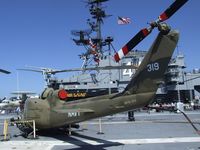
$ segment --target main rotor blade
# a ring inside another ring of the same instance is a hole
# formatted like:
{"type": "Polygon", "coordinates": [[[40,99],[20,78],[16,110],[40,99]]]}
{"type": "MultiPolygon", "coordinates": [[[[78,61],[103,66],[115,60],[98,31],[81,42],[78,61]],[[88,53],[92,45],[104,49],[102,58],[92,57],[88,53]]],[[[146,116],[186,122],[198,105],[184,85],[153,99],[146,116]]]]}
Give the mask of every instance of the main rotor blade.
{"type": "Polygon", "coordinates": [[[23,95],[24,94],[29,94],[27,95],[33,94],[37,94],[35,92],[27,91],[14,91],[10,94],[15,94],[15,95],[19,94],[23,95]]]}
{"type": "Polygon", "coordinates": [[[188,0],[175,0],[175,2],[168,7],[159,17],[159,21],[161,22],[166,20],[171,17],[174,13],[182,7],[188,0]]]}
{"type": "Polygon", "coordinates": [[[70,72],[81,71],[96,70],[110,70],[125,69],[137,69],[138,67],[131,65],[126,65],[122,66],[112,66],[98,67],[84,68],[77,68],[71,69],[61,70],[55,71],[51,71],[51,73],[55,74],[55,73],[70,72]]]}
{"type": "Polygon", "coordinates": [[[18,70],[25,71],[29,71],[42,73],[44,72],[41,70],[29,69],[16,69],[18,70]]]}
{"type": "Polygon", "coordinates": [[[125,43],[127,44],[123,46],[123,48],[118,51],[114,56],[115,61],[118,62],[122,59],[121,58],[125,56],[130,51],[138,44],[146,37],[148,36],[151,31],[151,29],[145,28],[141,30],[127,43],[125,43]]]}
{"type": "Polygon", "coordinates": [[[12,73],[6,70],[0,69],[0,72],[7,74],[8,74],[12,73]]]}

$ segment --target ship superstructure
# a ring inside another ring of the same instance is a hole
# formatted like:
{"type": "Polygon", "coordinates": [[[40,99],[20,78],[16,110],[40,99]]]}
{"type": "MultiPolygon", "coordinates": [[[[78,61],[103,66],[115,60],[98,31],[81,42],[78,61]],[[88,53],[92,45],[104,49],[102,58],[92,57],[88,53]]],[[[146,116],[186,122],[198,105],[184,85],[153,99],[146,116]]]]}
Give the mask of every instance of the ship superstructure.
{"type": "MultiPolygon", "coordinates": [[[[110,36],[104,39],[102,37],[102,23],[105,18],[111,16],[106,14],[103,5],[107,0],[89,0],[88,3],[89,7],[89,11],[93,19],[87,19],[87,23],[91,29],[81,30],[72,30],[72,35],[77,36],[73,40],[76,45],[85,47],[85,52],[84,52],[78,56],[83,60],[82,69],[90,68],[99,67],[99,68],[108,66],[119,67],[128,66],[132,65],[136,67],[139,66],[147,51],[135,50],[131,51],[125,56],[117,63],[114,57],[115,50],[113,44],[114,38],[110,36]]],[[[75,75],[68,78],[56,80],[54,87],[58,88],[63,87],[68,93],[69,100],[75,100],[81,98],[90,97],[94,96],[114,93],[122,91],[126,86],[134,74],[136,70],[134,69],[109,69],[105,70],[98,69],[100,70],[89,70],[81,71],[75,75]]],[[[193,100],[198,93],[197,90],[200,89],[200,78],[199,72],[193,73],[186,73],[185,70],[186,66],[184,61],[184,57],[182,54],[178,54],[170,63],[165,75],[165,80],[158,90],[154,101],[161,102],[176,102],[180,101],[185,102],[189,102],[193,100]],[[197,81],[194,85],[194,80],[197,81]]]]}
{"type": "MultiPolygon", "coordinates": [[[[135,72],[135,69],[112,69],[110,70],[104,70],[86,71],[79,73],[78,74],[65,79],[59,80],[57,80],[57,84],[65,89],[66,89],[69,94],[69,98],[76,99],[95,96],[100,95],[102,95],[110,93],[116,93],[123,90],[126,86],[135,72]]],[[[98,65],[101,67],[108,66],[108,64],[110,64],[109,66],[120,66],[131,65],[136,64],[134,65],[139,65],[146,53],[145,51],[135,51],[137,52],[132,52],[121,60],[120,63],[116,63],[112,58],[108,58],[112,56],[106,56],[106,55],[102,58],[101,59],[98,65]]]]}
{"type": "Polygon", "coordinates": [[[165,84],[160,87],[157,92],[157,96],[156,97],[158,102],[160,101],[168,103],[171,102],[177,102],[190,103],[194,101],[199,100],[200,90],[199,91],[200,83],[200,71],[199,69],[195,69],[191,72],[185,71],[186,66],[185,61],[184,55],[183,54],[179,54],[174,58],[172,59],[168,66],[168,68],[165,74],[165,84]]]}
{"type": "Polygon", "coordinates": [[[103,8],[102,4],[108,0],[89,0],[88,3],[89,7],[89,11],[93,19],[87,19],[87,23],[91,29],[79,30],[72,30],[72,35],[76,36],[73,40],[77,46],[81,46],[85,48],[85,52],[81,53],[79,56],[83,61],[81,68],[84,70],[68,78],[64,79],[60,79],[55,82],[54,87],[59,88],[57,87],[62,87],[67,90],[69,99],[71,98],[72,100],[82,98],[114,93],[116,93],[124,89],[127,84],[130,80],[131,76],[135,73],[135,69],[115,69],[112,67],[121,67],[129,65],[139,66],[139,65],[146,53],[145,51],[138,51],[136,50],[131,52],[126,56],[118,63],[114,60],[113,56],[115,51],[112,43],[114,39],[110,36],[107,36],[104,40],[102,37],[102,23],[105,18],[111,16],[106,14],[105,10],[103,8]],[[88,70],[83,69],[99,67],[98,68],[108,67],[109,65],[110,69],[88,70]]]}

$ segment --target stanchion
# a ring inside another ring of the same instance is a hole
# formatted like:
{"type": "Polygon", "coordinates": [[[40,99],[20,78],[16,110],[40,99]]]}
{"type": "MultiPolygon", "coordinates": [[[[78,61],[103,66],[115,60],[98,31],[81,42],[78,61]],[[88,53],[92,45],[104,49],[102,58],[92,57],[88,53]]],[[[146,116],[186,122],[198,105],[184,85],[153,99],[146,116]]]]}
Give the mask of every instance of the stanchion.
{"type": "Polygon", "coordinates": [[[33,137],[35,140],[36,136],[35,124],[35,120],[33,120],[33,137]]]}
{"type": "Polygon", "coordinates": [[[69,136],[73,135],[72,134],[71,129],[71,125],[70,123],[69,127],[68,131],[69,129],[69,136]]]}
{"type": "Polygon", "coordinates": [[[102,131],[102,122],[100,117],[99,119],[99,132],[96,133],[99,134],[104,134],[102,131]]]}
{"type": "Polygon", "coordinates": [[[83,132],[84,130],[88,130],[87,127],[87,122],[83,122],[82,124],[82,128],[83,132]]]}
{"type": "Polygon", "coordinates": [[[4,124],[3,135],[2,134],[3,138],[2,141],[8,141],[10,138],[8,134],[8,120],[4,120],[4,124]]]}

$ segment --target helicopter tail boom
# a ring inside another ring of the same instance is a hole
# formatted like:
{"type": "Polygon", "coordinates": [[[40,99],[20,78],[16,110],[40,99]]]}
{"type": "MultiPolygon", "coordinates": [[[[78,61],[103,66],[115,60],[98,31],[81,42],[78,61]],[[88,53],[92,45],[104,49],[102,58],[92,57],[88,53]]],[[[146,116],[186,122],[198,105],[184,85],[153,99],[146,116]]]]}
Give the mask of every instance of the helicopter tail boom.
{"type": "Polygon", "coordinates": [[[133,77],[132,79],[125,89],[123,93],[124,95],[125,93],[132,94],[137,94],[141,93],[154,92],[156,93],[158,86],[162,81],[166,70],[167,70],[168,64],[172,56],[174,50],[177,44],[179,37],[179,32],[177,31],[171,31],[168,35],[164,35],[160,32],[145,57],[138,69],[136,73],[133,77]]]}

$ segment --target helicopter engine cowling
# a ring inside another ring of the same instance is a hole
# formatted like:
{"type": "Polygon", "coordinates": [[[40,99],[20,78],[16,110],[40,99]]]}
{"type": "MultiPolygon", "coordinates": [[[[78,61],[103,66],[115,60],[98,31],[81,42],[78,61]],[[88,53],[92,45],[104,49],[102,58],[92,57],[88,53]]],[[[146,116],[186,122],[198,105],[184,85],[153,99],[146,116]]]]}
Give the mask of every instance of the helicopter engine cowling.
{"type": "Polygon", "coordinates": [[[51,100],[53,98],[57,98],[61,100],[67,100],[68,96],[68,94],[66,90],[64,89],[54,90],[51,88],[46,88],[43,92],[41,96],[42,99],[50,99],[51,100]]]}

